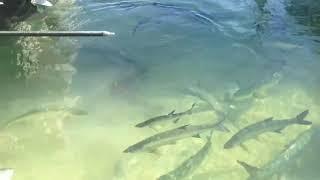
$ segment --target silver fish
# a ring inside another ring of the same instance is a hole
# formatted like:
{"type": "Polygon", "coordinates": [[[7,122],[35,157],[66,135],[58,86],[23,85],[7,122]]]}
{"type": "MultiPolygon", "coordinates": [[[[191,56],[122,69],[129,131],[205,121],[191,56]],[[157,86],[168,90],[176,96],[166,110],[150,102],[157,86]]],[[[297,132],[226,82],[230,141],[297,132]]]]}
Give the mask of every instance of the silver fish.
{"type": "Polygon", "coordinates": [[[210,130],[214,130],[225,131],[230,132],[227,128],[223,126],[224,121],[219,121],[221,122],[208,124],[198,125],[186,125],[173,129],[163,132],[157,134],[147,138],[129,147],[125,150],[124,149],[124,153],[131,153],[145,151],[153,152],[158,147],[163,146],[161,145],[171,144],[178,140],[190,137],[199,137],[199,134],[210,130]]]}
{"type": "Polygon", "coordinates": [[[174,123],[177,123],[181,117],[188,115],[190,115],[194,112],[191,111],[194,109],[195,105],[195,103],[193,103],[191,108],[183,112],[175,113],[175,110],[166,115],[163,115],[152,118],[138,124],[134,127],[143,127],[153,125],[159,122],[161,122],[174,119],[174,123]]]}
{"type": "MultiPolygon", "coordinates": [[[[186,90],[189,95],[190,93],[190,95],[198,98],[209,105],[211,108],[221,119],[222,120],[226,119],[226,113],[223,111],[226,109],[218,100],[218,99],[204,89],[200,89],[199,87],[191,87],[187,89],[186,90]]],[[[199,84],[198,86],[200,86],[199,84]]]]}
{"type": "Polygon", "coordinates": [[[258,168],[241,161],[238,161],[239,164],[244,167],[249,174],[248,180],[257,180],[270,179],[273,175],[281,173],[291,162],[297,159],[301,153],[305,148],[306,145],[309,144],[312,137],[315,131],[315,128],[310,128],[310,129],[304,132],[300,135],[288,145],[286,147],[276,158],[262,167],[258,168]]]}
{"type": "Polygon", "coordinates": [[[50,107],[42,107],[33,109],[27,112],[13,118],[2,123],[1,122],[1,127],[7,127],[13,123],[14,123],[22,119],[23,118],[34,115],[38,113],[50,112],[59,111],[66,111],[72,114],[72,115],[76,115],[80,116],[84,115],[88,115],[88,112],[84,110],[72,107],[58,106],[54,106],[50,107]]]}
{"type": "Polygon", "coordinates": [[[190,157],[181,164],[175,169],[164,175],[160,176],[157,180],[182,180],[186,178],[192,174],[203,162],[209,153],[212,147],[211,136],[207,138],[207,142],[206,143],[197,153],[190,157]]]}
{"type": "Polygon", "coordinates": [[[231,139],[226,142],[224,146],[225,149],[229,149],[241,144],[246,141],[253,138],[256,138],[257,136],[266,132],[272,132],[281,133],[281,129],[282,130],[288,126],[294,124],[308,125],[312,124],[312,122],[304,120],[304,118],[308,115],[309,111],[307,110],[306,110],[295,117],[290,119],[280,120],[273,120],[273,118],[272,117],[260,122],[255,123],[244,128],[231,137],[231,139]]]}

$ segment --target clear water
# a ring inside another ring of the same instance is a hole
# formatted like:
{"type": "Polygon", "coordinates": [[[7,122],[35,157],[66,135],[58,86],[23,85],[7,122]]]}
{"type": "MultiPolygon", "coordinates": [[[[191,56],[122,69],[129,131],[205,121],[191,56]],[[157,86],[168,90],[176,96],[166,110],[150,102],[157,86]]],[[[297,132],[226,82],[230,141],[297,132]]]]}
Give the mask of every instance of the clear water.
{"type": "MultiPolygon", "coordinates": [[[[0,142],[0,168],[11,168],[15,169],[14,180],[24,179],[41,180],[59,179],[78,180],[96,179],[121,180],[147,180],[156,179],[174,169],[186,159],[197,152],[205,143],[205,139],[187,138],[170,145],[160,147],[157,153],[138,153],[124,154],[123,150],[135,143],[158,132],[187,124],[198,124],[218,121],[217,113],[207,111],[182,118],[177,124],[169,122],[156,131],[150,128],[134,128],[135,124],[155,116],[167,114],[173,110],[178,112],[188,110],[193,103],[204,103],[187,90],[191,88],[204,91],[222,106],[223,111],[231,122],[226,125],[232,131],[228,133],[218,132],[214,133],[212,150],[201,165],[186,179],[200,180],[217,179],[246,179],[249,175],[236,161],[240,160],[259,167],[273,161],[282,150],[301,133],[308,130],[310,126],[293,125],[285,129],[282,134],[266,133],[259,136],[259,140],[249,140],[245,144],[248,151],[238,146],[229,150],[223,149],[224,143],[241,128],[269,117],[276,119],[291,118],[308,108],[310,112],[307,118],[316,128],[320,122],[320,99],[319,46],[316,26],[307,26],[297,20],[301,17],[288,12],[289,3],[283,0],[269,0],[265,7],[265,13],[261,12],[254,0],[220,0],[188,1],[184,0],[166,1],[124,1],[80,0],[75,2],[61,3],[46,12],[53,29],[63,28],[73,30],[106,30],[115,32],[117,36],[104,38],[22,39],[26,44],[17,47],[17,39],[1,39],[1,109],[1,122],[6,122],[37,107],[51,104],[76,107],[87,111],[89,115],[77,116],[63,110],[36,113],[20,118],[2,130],[0,142]],[[40,65],[31,76],[21,74],[21,70],[15,67],[20,57],[32,65],[38,64],[31,59],[39,59],[40,65]],[[65,64],[52,71],[37,72],[46,66],[55,68],[55,64],[65,64]],[[237,91],[240,95],[231,102],[226,99],[227,94],[231,94],[237,91]],[[39,41],[42,56],[30,45],[39,41]],[[261,23],[264,27],[257,31],[255,23],[261,23]]],[[[301,179],[314,180],[320,177],[318,169],[319,161],[319,131],[316,131],[311,139],[294,158],[283,172],[278,176],[282,179],[301,179]]],[[[41,14],[27,21],[33,29],[43,29],[41,14]]]]}

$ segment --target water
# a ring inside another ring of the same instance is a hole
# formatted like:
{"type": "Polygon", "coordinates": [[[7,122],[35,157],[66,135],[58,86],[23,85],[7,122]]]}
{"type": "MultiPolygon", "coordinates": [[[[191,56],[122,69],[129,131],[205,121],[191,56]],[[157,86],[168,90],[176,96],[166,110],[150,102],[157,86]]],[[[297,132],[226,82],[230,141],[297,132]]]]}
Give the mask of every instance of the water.
{"type": "MultiPolygon", "coordinates": [[[[282,134],[268,133],[259,136],[259,140],[251,140],[245,143],[249,152],[239,147],[229,150],[223,149],[224,143],[238,130],[248,125],[272,116],[276,119],[291,118],[306,109],[310,111],[307,119],[313,122],[316,128],[319,123],[320,89],[319,58],[319,46],[316,20],[311,24],[300,19],[302,15],[295,13],[296,7],[286,1],[269,0],[265,5],[263,11],[251,0],[163,1],[80,1],[59,1],[55,7],[20,24],[15,28],[26,29],[54,29],[107,30],[115,32],[117,36],[104,38],[48,39],[31,38],[23,39],[1,39],[1,58],[8,60],[1,63],[1,122],[6,122],[37,107],[50,105],[73,107],[86,110],[88,115],[75,115],[66,110],[51,111],[34,114],[20,118],[2,130],[0,162],[0,168],[15,168],[14,179],[48,180],[53,179],[98,179],[127,180],[156,179],[177,167],[186,159],[197,152],[206,143],[205,139],[187,138],[179,141],[174,145],[167,145],[159,148],[157,153],[142,153],[126,154],[121,152],[127,147],[158,132],[187,124],[198,124],[218,121],[219,114],[208,111],[184,117],[176,124],[170,122],[166,123],[156,131],[150,128],[137,129],[133,125],[155,116],[167,114],[173,110],[177,112],[188,110],[193,103],[204,103],[197,97],[193,96],[188,89],[195,89],[206,92],[213,104],[218,103],[230,121],[226,126],[232,131],[228,133],[214,132],[212,149],[203,163],[188,177],[195,180],[222,179],[245,179],[249,176],[236,160],[240,160],[259,167],[272,161],[293,140],[310,127],[294,125],[285,129],[282,134]],[[257,28],[256,23],[262,24],[257,28]],[[47,15],[46,19],[40,18],[47,15]]],[[[318,171],[319,131],[315,131],[314,136],[310,141],[281,174],[281,179],[304,179],[313,180],[320,176],[318,171]]]]}

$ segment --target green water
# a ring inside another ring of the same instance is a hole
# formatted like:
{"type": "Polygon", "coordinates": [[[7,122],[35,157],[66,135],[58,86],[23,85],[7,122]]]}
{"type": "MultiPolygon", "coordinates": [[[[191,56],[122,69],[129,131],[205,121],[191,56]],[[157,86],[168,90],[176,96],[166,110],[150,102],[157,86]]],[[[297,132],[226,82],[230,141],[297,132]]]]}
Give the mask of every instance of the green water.
{"type": "MultiPolygon", "coordinates": [[[[166,145],[159,148],[157,153],[139,153],[125,154],[122,150],[141,140],[162,131],[187,124],[199,124],[218,121],[219,115],[213,111],[207,111],[184,117],[176,124],[169,121],[155,130],[151,128],[134,128],[136,124],[153,117],[167,114],[174,110],[180,112],[189,109],[193,103],[205,103],[190,93],[190,88],[205,92],[209,101],[219,105],[230,121],[225,125],[232,131],[228,133],[215,132],[212,139],[212,149],[201,165],[187,178],[195,180],[222,179],[246,179],[249,175],[236,161],[240,160],[259,167],[273,161],[284,149],[286,145],[311,126],[293,125],[285,129],[282,134],[266,133],[259,136],[258,140],[253,139],[244,143],[249,152],[238,146],[229,150],[223,149],[224,143],[241,128],[272,116],[276,119],[290,118],[307,109],[311,112],[307,117],[316,128],[320,122],[320,98],[319,47],[316,21],[307,24],[310,13],[300,14],[293,9],[303,9],[298,2],[292,2],[271,0],[263,6],[265,9],[262,13],[253,0],[234,1],[215,0],[197,1],[161,1],[156,4],[149,1],[80,1],[59,1],[55,6],[13,27],[13,29],[56,30],[106,30],[115,32],[117,36],[102,38],[32,38],[12,39],[0,38],[1,61],[0,112],[2,123],[10,122],[8,126],[2,125],[0,144],[0,168],[11,168],[15,169],[14,180],[24,179],[41,180],[59,179],[78,180],[96,179],[121,180],[152,180],[173,170],[189,157],[195,154],[206,142],[205,138],[188,138],[178,141],[173,145],[166,145]],[[87,111],[89,115],[75,115],[66,110],[51,111],[36,113],[13,120],[13,118],[41,106],[73,107],[87,111]],[[264,25],[259,31],[253,25],[258,22],[264,25]]],[[[320,175],[317,169],[319,162],[319,130],[314,137],[290,163],[285,171],[280,174],[281,179],[297,179],[316,180],[320,175]]],[[[312,17],[317,17],[317,11],[312,11],[312,17]]]]}

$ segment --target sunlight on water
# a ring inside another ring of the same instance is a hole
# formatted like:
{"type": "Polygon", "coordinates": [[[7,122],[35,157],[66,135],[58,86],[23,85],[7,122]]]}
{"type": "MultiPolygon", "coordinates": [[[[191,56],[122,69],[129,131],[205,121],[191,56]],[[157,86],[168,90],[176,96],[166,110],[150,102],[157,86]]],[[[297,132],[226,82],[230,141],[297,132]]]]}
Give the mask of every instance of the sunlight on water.
{"type": "Polygon", "coordinates": [[[170,179],[190,179],[194,180],[227,179],[243,180],[249,177],[249,171],[239,164],[238,160],[260,168],[259,172],[270,170],[273,175],[266,179],[294,180],[299,179],[316,180],[319,174],[316,169],[320,145],[318,141],[319,135],[320,101],[319,44],[312,39],[318,35],[301,34],[307,27],[298,24],[297,18],[288,12],[290,4],[283,0],[279,1],[271,0],[264,4],[264,10],[259,9],[260,4],[250,0],[164,1],[104,1],[98,0],[80,1],[56,1],[54,7],[12,27],[21,30],[60,30],[106,30],[115,32],[117,36],[104,38],[37,38],[1,39],[0,46],[1,58],[8,61],[1,64],[0,129],[0,176],[3,168],[12,168],[14,172],[13,179],[51,180],[56,179],[83,180],[93,179],[124,180],[154,180],[173,171],[187,160],[194,170],[184,177],[170,179]],[[199,138],[189,136],[145,152],[123,153],[126,148],[146,138],[171,129],[218,122],[225,117],[224,125],[230,132],[213,131],[212,144],[207,152],[204,148],[207,143],[208,131],[201,133],[199,138]],[[310,110],[305,120],[312,121],[312,126],[296,124],[261,134],[232,149],[224,148],[225,143],[236,133],[249,125],[272,117],[276,120],[292,119],[305,110],[310,110]],[[138,128],[134,125],[157,116],[175,114],[189,110],[193,112],[149,127],[138,128]]]}

